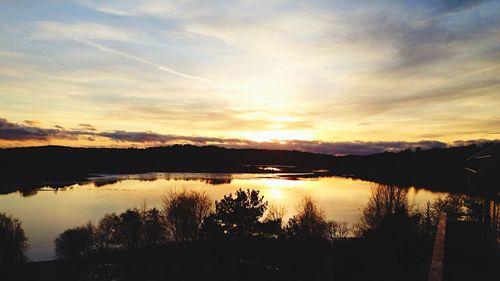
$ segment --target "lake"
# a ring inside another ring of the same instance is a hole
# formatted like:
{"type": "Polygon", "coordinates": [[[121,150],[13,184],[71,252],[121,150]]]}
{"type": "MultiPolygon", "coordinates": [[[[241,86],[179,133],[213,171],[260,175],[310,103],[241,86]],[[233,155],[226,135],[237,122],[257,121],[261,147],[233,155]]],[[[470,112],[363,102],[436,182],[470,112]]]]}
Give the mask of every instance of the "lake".
{"type": "MultiPolygon", "coordinates": [[[[39,189],[27,196],[19,192],[0,195],[0,210],[21,220],[30,246],[27,253],[29,258],[34,261],[49,260],[54,259],[54,240],[58,234],[67,229],[91,221],[95,223],[105,214],[114,212],[119,213],[129,208],[138,207],[145,201],[148,208],[162,206],[162,197],[170,191],[192,190],[205,192],[214,201],[238,189],[257,189],[271,205],[282,206],[286,209],[286,220],[296,213],[297,205],[306,196],[310,196],[318,205],[328,219],[347,222],[351,225],[358,221],[371,193],[372,188],[377,187],[376,183],[339,177],[311,177],[307,174],[218,174],[196,173],[150,173],[135,175],[110,175],[91,178],[86,182],[55,189],[49,186],[39,189]]],[[[409,201],[420,208],[427,202],[447,195],[422,189],[409,188],[409,201]]]]}

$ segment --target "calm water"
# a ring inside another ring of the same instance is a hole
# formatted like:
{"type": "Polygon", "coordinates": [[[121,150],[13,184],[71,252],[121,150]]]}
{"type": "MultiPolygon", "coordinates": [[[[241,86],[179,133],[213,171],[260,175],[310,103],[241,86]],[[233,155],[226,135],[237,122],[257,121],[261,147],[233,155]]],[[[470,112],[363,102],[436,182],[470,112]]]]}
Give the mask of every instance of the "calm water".
{"type": "MultiPolygon", "coordinates": [[[[34,261],[54,259],[54,240],[58,234],[68,228],[91,221],[95,223],[106,213],[121,212],[128,208],[139,207],[145,200],[148,207],[161,207],[162,197],[170,190],[188,190],[205,191],[212,200],[219,200],[226,194],[232,193],[239,188],[248,189],[258,189],[270,204],[284,206],[287,211],[286,219],[296,213],[297,205],[303,197],[310,196],[317,202],[328,219],[353,223],[357,222],[375,184],[370,182],[336,177],[309,178],[298,175],[270,174],[209,174],[187,173],[157,173],[128,176],[111,176],[95,179],[88,183],[72,185],[62,189],[42,188],[29,197],[23,197],[21,193],[13,193],[0,196],[0,212],[5,212],[21,220],[30,244],[28,255],[34,261]]],[[[410,188],[410,201],[418,206],[422,206],[427,202],[445,194],[410,188]]]]}

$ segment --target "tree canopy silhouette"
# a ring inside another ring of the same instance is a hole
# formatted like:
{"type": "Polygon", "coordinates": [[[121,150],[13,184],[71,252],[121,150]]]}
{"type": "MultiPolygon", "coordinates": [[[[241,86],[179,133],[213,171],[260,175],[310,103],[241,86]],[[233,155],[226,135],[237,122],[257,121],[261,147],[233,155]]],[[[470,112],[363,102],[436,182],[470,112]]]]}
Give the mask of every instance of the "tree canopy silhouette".
{"type": "Polygon", "coordinates": [[[95,235],[94,239],[95,239],[96,248],[102,250],[107,250],[118,247],[119,241],[118,235],[120,228],[120,218],[114,213],[110,214],[105,214],[100,220],[95,231],[95,235]]]}
{"type": "Polygon", "coordinates": [[[166,223],[166,228],[169,238],[175,241],[187,241],[198,240],[200,228],[204,219],[210,212],[212,208],[212,204],[207,195],[203,193],[192,191],[191,192],[184,191],[180,192],[171,192],[163,198],[163,211],[166,223]]]}
{"type": "Polygon", "coordinates": [[[91,253],[93,249],[94,241],[94,228],[89,222],[86,226],[81,226],[66,230],[59,235],[55,240],[55,249],[57,257],[61,259],[74,259],[83,257],[91,253]]]}
{"type": "Polygon", "coordinates": [[[326,225],[326,230],[327,238],[333,242],[334,240],[347,238],[350,232],[349,225],[347,222],[339,222],[335,221],[331,220],[333,221],[328,221],[326,225]]]}
{"type": "Polygon", "coordinates": [[[123,246],[127,248],[138,248],[142,240],[142,217],[138,209],[127,209],[124,213],[120,214],[120,221],[118,233],[118,240],[121,241],[123,246]]]}
{"type": "Polygon", "coordinates": [[[10,264],[27,261],[26,252],[28,246],[26,237],[20,221],[4,213],[0,213],[0,265],[10,264]]]}
{"type": "Polygon", "coordinates": [[[372,192],[366,207],[364,208],[362,216],[358,225],[358,231],[362,234],[368,231],[376,229],[386,217],[386,216],[400,212],[406,212],[409,210],[408,197],[408,190],[394,186],[388,185],[378,185],[372,189],[372,192]]]}
{"type": "Polygon", "coordinates": [[[327,238],[327,223],[324,215],[322,211],[321,211],[310,197],[305,197],[300,204],[298,209],[298,213],[289,220],[286,231],[288,237],[292,238],[301,239],[317,239],[319,240],[327,238]]]}
{"type": "Polygon", "coordinates": [[[164,222],[163,216],[159,210],[155,208],[151,209],[142,211],[143,219],[143,239],[145,245],[157,245],[165,242],[166,238],[165,231],[166,233],[166,228],[164,222]]]}
{"type": "Polygon", "coordinates": [[[268,206],[268,202],[264,201],[264,197],[259,195],[259,190],[245,190],[240,189],[236,191],[234,198],[232,193],[225,195],[223,199],[215,202],[215,213],[208,217],[205,226],[205,231],[214,234],[220,234],[222,233],[227,236],[235,238],[247,238],[258,235],[261,227],[261,222],[259,221],[262,217],[268,206]]]}
{"type": "Polygon", "coordinates": [[[408,194],[408,190],[399,187],[388,185],[379,185],[373,189],[367,205],[363,211],[363,214],[357,226],[356,230],[358,235],[368,237],[376,237],[393,245],[401,244],[410,239],[414,239],[418,233],[421,220],[421,214],[409,203],[408,194]]]}

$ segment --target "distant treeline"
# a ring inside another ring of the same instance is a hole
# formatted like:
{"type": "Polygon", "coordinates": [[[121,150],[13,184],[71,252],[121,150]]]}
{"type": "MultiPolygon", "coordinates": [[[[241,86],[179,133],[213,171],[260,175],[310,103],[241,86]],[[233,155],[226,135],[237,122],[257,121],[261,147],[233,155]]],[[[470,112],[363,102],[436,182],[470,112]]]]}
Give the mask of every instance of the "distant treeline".
{"type": "MultiPolygon", "coordinates": [[[[410,150],[394,153],[388,152],[364,156],[337,156],[296,151],[253,149],[233,149],[211,146],[174,145],[170,146],[140,149],[90,148],[76,148],[53,146],[0,149],[0,159],[2,163],[0,189],[12,188],[12,183],[25,182],[15,186],[31,186],[25,183],[42,182],[78,181],[92,174],[102,174],[160,172],[266,172],[257,168],[258,165],[285,165],[283,172],[308,172],[318,170],[327,170],[316,175],[333,175],[350,176],[390,184],[423,187],[431,189],[449,191],[466,191],[470,176],[465,167],[470,164],[467,158],[483,150],[486,146],[472,145],[460,147],[410,150]]],[[[494,171],[500,171],[500,165],[498,161],[492,165],[494,171]]],[[[491,182],[493,177],[488,177],[481,182],[491,182]]],[[[489,174],[497,177],[499,172],[489,174]]]]}
{"type": "Polygon", "coordinates": [[[487,147],[496,146],[498,150],[499,144],[487,144],[424,150],[406,150],[396,153],[382,153],[365,156],[349,156],[336,158],[335,170],[337,174],[347,175],[384,184],[420,187],[440,191],[485,194],[483,193],[494,194],[500,190],[500,159],[498,154],[491,155],[492,157],[473,161],[470,157],[482,151],[487,147]],[[468,167],[474,168],[476,173],[470,171],[468,167]]]}

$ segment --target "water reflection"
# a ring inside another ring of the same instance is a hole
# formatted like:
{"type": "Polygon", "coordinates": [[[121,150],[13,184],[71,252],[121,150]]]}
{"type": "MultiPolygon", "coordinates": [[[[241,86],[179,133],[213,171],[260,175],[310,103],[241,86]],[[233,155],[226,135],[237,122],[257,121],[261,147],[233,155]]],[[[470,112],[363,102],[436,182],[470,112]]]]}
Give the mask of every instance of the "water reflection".
{"type": "MultiPolygon", "coordinates": [[[[358,221],[369,198],[374,184],[370,182],[336,177],[310,178],[295,174],[206,174],[184,173],[159,173],[140,175],[119,175],[93,178],[86,182],[63,186],[59,185],[54,188],[40,188],[37,193],[25,198],[20,192],[0,196],[1,211],[9,213],[21,220],[31,245],[27,255],[34,260],[53,259],[54,239],[61,232],[77,225],[83,225],[90,220],[96,222],[107,213],[120,213],[132,207],[138,207],[145,199],[149,208],[161,207],[163,195],[172,190],[177,191],[188,190],[205,191],[212,201],[219,200],[226,194],[233,193],[239,188],[258,190],[270,204],[284,207],[284,220],[288,220],[296,212],[298,204],[306,196],[310,196],[323,211],[327,219],[347,222],[352,225],[358,221]]],[[[410,202],[422,206],[443,194],[409,188],[408,195],[410,202]]]]}
{"type": "Polygon", "coordinates": [[[232,174],[218,174],[196,173],[149,173],[145,174],[119,175],[100,175],[96,177],[91,177],[88,181],[80,184],[86,184],[93,183],[97,187],[113,184],[126,180],[137,180],[141,182],[155,181],[159,180],[176,181],[195,181],[205,183],[211,185],[217,185],[230,184],[232,180],[232,174]]]}

